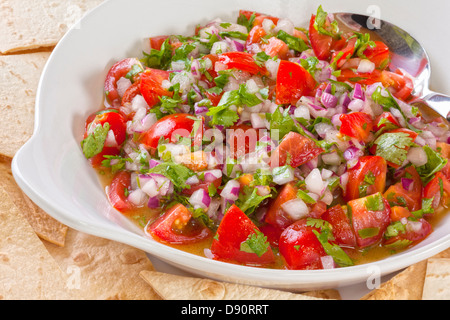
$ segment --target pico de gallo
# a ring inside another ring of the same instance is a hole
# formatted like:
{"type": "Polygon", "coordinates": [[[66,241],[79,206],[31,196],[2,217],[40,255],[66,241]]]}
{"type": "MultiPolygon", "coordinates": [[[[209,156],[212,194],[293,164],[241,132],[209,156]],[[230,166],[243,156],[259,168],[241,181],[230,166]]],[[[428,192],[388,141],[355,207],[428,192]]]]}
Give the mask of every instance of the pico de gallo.
{"type": "Polygon", "coordinates": [[[365,34],[341,30],[333,16],[320,8],[312,15],[308,26],[299,27],[287,19],[241,9],[236,21],[231,22],[215,19],[205,25],[198,25],[191,35],[158,35],[147,40],[151,48],[139,57],[129,57],[114,64],[106,75],[104,106],[87,118],[81,150],[104,182],[107,197],[114,208],[143,228],[146,236],[170,246],[216,260],[249,266],[285,269],[325,269],[347,267],[382,258],[415,245],[431,233],[435,223],[447,208],[450,191],[450,135],[448,125],[442,118],[426,119],[417,108],[408,103],[413,97],[413,78],[403,70],[391,68],[389,47],[365,34]]]}

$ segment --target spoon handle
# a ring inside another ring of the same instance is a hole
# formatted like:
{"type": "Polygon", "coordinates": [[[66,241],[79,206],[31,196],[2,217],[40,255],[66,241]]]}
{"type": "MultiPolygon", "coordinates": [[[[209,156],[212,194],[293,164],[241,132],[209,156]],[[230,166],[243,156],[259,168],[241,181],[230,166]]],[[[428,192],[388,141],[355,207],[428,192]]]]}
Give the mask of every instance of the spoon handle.
{"type": "Polygon", "coordinates": [[[446,121],[450,121],[450,97],[446,95],[440,93],[433,92],[422,98],[426,101],[428,105],[442,116],[448,120],[446,121]]]}

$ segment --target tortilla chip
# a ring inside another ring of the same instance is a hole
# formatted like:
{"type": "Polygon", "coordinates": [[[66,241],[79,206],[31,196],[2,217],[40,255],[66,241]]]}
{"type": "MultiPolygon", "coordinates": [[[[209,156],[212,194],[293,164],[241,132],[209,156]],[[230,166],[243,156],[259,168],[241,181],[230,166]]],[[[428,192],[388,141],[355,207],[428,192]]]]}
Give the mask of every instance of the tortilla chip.
{"type": "Polygon", "coordinates": [[[431,258],[428,260],[426,273],[423,290],[422,300],[450,300],[450,258],[431,258]]]}
{"type": "Polygon", "coordinates": [[[44,243],[51,254],[63,270],[73,277],[79,296],[87,300],[104,300],[108,299],[133,300],[160,300],[161,298],[139,277],[139,273],[144,270],[154,270],[153,266],[145,252],[124,244],[86,234],[69,228],[66,238],[66,243],[64,247],[58,247],[50,243],[44,243]]]}
{"type": "Polygon", "coordinates": [[[0,160],[0,185],[4,188],[15,205],[28,221],[33,229],[40,238],[46,240],[59,246],[64,246],[65,238],[68,229],[69,228],[49,215],[32,202],[22,191],[13,178],[10,166],[10,160],[0,160]]]}
{"type": "Polygon", "coordinates": [[[38,53],[8,56],[0,56],[0,85],[1,89],[0,94],[0,154],[12,158],[20,147],[31,137],[34,127],[34,116],[36,91],[42,70],[49,56],[49,52],[38,53]]]}
{"type": "Polygon", "coordinates": [[[4,189],[0,187],[0,299],[11,300],[65,300],[77,298],[66,286],[68,283],[68,279],[48,252],[31,227],[15,206],[4,189]]]}
{"type": "Polygon", "coordinates": [[[380,285],[380,288],[374,290],[361,298],[361,300],[421,300],[427,265],[427,261],[424,260],[407,268],[393,277],[388,281],[380,285]]]}
{"type": "Polygon", "coordinates": [[[58,42],[71,26],[76,24],[81,17],[89,10],[99,5],[104,0],[49,0],[45,1],[23,0],[1,0],[0,3],[0,36],[0,53],[9,53],[45,47],[55,46],[58,42]]]}
{"type": "Polygon", "coordinates": [[[152,271],[143,271],[139,274],[164,300],[324,300],[322,299],[300,294],[296,294],[278,290],[262,288],[252,286],[215,281],[214,280],[182,276],[152,271]]]}
{"type": "Polygon", "coordinates": [[[313,291],[303,292],[300,294],[317,298],[331,300],[343,300],[339,291],[334,289],[325,289],[323,290],[317,290],[313,291]]]}

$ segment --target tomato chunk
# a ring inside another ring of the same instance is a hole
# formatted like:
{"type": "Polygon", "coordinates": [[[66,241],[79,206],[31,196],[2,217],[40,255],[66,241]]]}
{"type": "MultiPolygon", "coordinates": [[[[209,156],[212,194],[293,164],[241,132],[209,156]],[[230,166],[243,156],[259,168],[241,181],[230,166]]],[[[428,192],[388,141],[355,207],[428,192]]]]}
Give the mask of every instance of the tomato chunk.
{"type": "Polygon", "coordinates": [[[299,270],[300,269],[322,269],[321,257],[326,256],[326,253],[313,230],[320,232],[320,229],[307,225],[307,219],[301,219],[286,228],[280,236],[279,245],[280,252],[284,258],[289,269],[299,270]]]}
{"type": "Polygon", "coordinates": [[[423,198],[428,199],[433,199],[432,204],[433,209],[437,209],[441,204],[447,207],[448,203],[447,203],[450,196],[450,181],[442,172],[438,172],[432,180],[427,183],[423,190],[423,198]],[[442,186],[442,191],[441,189],[442,186]]]}
{"type": "Polygon", "coordinates": [[[108,189],[108,198],[112,206],[117,210],[125,214],[135,207],[128,201],[126,193],[131,188],[131,174],[125,171],[121,171],[116,174],[111,183],[108,189]]]}
{"type": "Polygon", "coordinates": [[[120,61],[113,65],[109,71],[106,77],[104,85],[104,89],[106,94],[106,97],[112,106],[116,108],[120,107],[121,103],[121,98],[117,89],[117,81],[121,78],[126,76],[134,65],[141,65],[138,59],[134,58],[128,58],[120,61]]]}
{"type": "Polygon", "coordinates": [[[315,158],[320,154],[324,152],[324,149],[318,147],[314,141],[298,133],[294,132],[289,132],[282,140],[277,148],[275,149],[271,155],[271,167],[273,168],[286,165],[288,160],[291,167],[297,167],[315,158]]]}
{"type": "Polygon", "coordinates": [[[354,233],[350,224],[350,220],[347,214],[344,210],[341,205],[336,205],[327,210],[322,216],[322,219],[329,222],[332,226],[332,231],[335,238],[335,242],[339,245],[347,246],[352,247],[356,247],[356,238],[354,233]]]}
{"type": "Polygon", "coordinates": [[[309,30],[309,34],[311,45],[315,54],[319,60],[328,60],[331,56],[331,49],[333,42],[333,38],[330,36],[321,34],[316,29],[314,25],[316,16],[312,14],[310,21],[309,30]]]}
{"type": "Polygon", "coordinates": [[[277,196],[270,204],[266,213],[265,218],[265,222],[277,227],[283,230],[295,221],[281,208],[281,205],[289,201],[297,198],[298,189],[293,183],[288,183],[283,186],[281,190],[277,196]]]}
{"type": "Polygon", "coordinates": [[[266,68],[257,64],[253,58],[252,54],[245,52],[225,52],[227,53],[220,54],[217,60],[228,68],[226,69],[236,69],[244,71],[254,75],[258,74],[263,75],[267,74],[266,68]]]}
{"type": "Polygon", "coordinates": [[[386,199],[384,199],[380,192],[376,194],[361,198],[349,201],[348,203],[348,207],[351,211],[352,219],[352,224],[358,247],[363,248],[376,244],[381,240],[384,233],[390,223],[390,218],[391,210],[389,204],[386,199]]]}
{"type": "Polygon", "coordinates": [[[371,116],[363,112],[353,112],[348,114],[342,114],[339,118],[342,124],[340,129],[340,133],[356,139],[363,142],[370,142],[370,134],[373,128],[373,122],[371,116]]]}
{"type": "Polygon", "coordinates": [[[146,101],[149,107],[151,108],[160,102],[160,96],[172,96],[174,93],[169,91],[162,86],[162,82],[169,79],[169,74],[167,71],[156,69],[152,69],[148,68],[145,72],[141,74],[140,87],[140,91],[142,95],[146,101]]]}
{"type": "Polygon", "coordinates": [[[216,236],[211,247],[211,251],[215,259],[248,265],[269,265],[275,261],[275,257],[271,248],[268,242],[261,238],[263,235],[256,225],[247,217],[243,211],[239,209],[236,205],[232,205],[225,214],[218,228],[216,236]],[[261,243],[265,246],[261,252],[253,252],[251,243],[250,242],[252,237],[257,237],[261,243]]]}
{"type": "Polygon", "coordinates": [[[281,60],[278,70],[276,84],[276,104],[290,104],[295,105],[300,98],[305,95],[310,95],[313,91],[315,89],[316,83],[314,79],[310,73],[297,63],[285,60],[281,60]]]}
{"type": "Polygon", "coordinates": [[[212,236],[212,232],[209,229],[192,217],[192,213],[182,204],[176,204],[165,212],[164,214],[155,221],[146,227],[146,232],[151,235],[157,240],[161,242],[173,244],[187,244],[199,242],[212,236]]]}
{"type": "Polygon", "coordinates": [[[379,192],[383,192],[385,190],[387,169],[387,164],[385,159],[379,156],[363,156],[355,166],[348,170],[348,181],[345,192],[345,199],[348,201],[369,195],[379,192]]]}
{"type": "MultiPolygon", "coordinates": [[[[149,148],[152,153],[156,152],[158,145],[158,143],[161,138],[167,139],[171,142],[176,142],[178,137],[178,136],[185,137],[190,137],[193,130],[195,122],[196,122],[195,117],[189,114],[174,114],[163,117],[159,120],[147,131],[142,134],[140,140],[143,144],[149,148]]],[[[202,121],[202,124],[196,133],[193,139],[196,145],[200,145],[203,137],[203,120],[199,119],[198,121],[202,121]]]]}

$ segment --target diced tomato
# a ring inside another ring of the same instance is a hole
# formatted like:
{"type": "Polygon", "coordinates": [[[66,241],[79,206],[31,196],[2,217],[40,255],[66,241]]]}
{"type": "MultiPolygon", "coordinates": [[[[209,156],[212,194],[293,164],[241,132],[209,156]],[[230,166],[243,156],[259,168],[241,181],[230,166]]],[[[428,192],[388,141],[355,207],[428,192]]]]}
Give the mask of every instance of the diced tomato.
{"type": "Polygon", "coordinates": [[[369,46],[364,50],[363,55],[368,59],[375,64],[375,68],[382,70],[389,66],[390,59],[390,51],[386,44],[381,41],[374,41],[375,45],[375,46],[371,47],[369,46]]]}
{"type": "Polygon", "coordinates": [[[126,132],[127,127],[126,123],[127,121],[124,115],[116,109],[107,109],[94,113],[89,116],[86,121],[85,131],[83,139],[86,139],[91,132],[99,125],[104,126],[107,122],[110,127],[110,131],[114,132],[115,144],[113,141],[113,145],[108,145],[106,141],[104,146],[101,152],[95,155],[89,159],[93,167],[99,167],[105,159],[104,155],[105,156],[114,156],[120,154],[120,147],[124,142],[126,138],[127,133],[126,132]]]}
{"type": "Polygon", "coordinates": [[[291,167],[295,168],[307,162],[316,158],[320,154],[324,152],[324,149],[318,147],[314,141],[298,133],[294,132],[289,132],[282,140],[277,148],[273,152],[271,155],[271,160],[270,164],[272,168],[288,164],[288,159],[291,167]]]}
{"type": "Polygon", "coordinates": [[[147,68],[145,72],[141,74],[140,89],[142,95],[146,101],[149,107],[151,108],[160,102],[160,96],[172,96],[173,93],[162,87],[162,82],[169,79],[169,74],[167,71],[156,69],[147,68]]]}
{"type": "Polygon", "coordinates": [[[149,42],[150,40],[150,46],[151,48],[159,51],[160,50],[162,45],[168,38],[168,36],[162,35],[164,36],[160,36],[150,37],[149,42]]]}
{"type": "Polygon", "coordinates": [[[281,59],[285,59],[288,57],[289,49],[288,45],[283,41],[275,37],[271,37],[268,41],[268,42],[261,45],[262,48],[264,52],[268,55],[272,57],[276,56],[281,59]]]}
{"type": "Polygon", "coordinates": [[[393,96],[401,100],[406,101],[411,96],[413,89],[413,82],[409,76],[403,74],[401,70],[397,70],[394,72],[383,70],[381,73],[381,81],[384,87],[385,87],[391,92],[393,96]]]}
{"type": "Polygon", "coordinates": [[[347,214],[344,210],[341,205],[336,205],[327,210],[322,216],[322,219],[329,222],[332,226],[332,230],[335,241],[338,245],[348,246],[351,247],[356,247],[356,238],[354,233],[350,224],[350,220],[347,214]]]}
{"type": "Polygon", "coordinates": [[[349,210],[351,210],[352,219],[352,224],[358,247],[363,248],[376,244],[380,241],[385,231],[390,223],[390,207],[388,202],[383,197],[380,192],[369,196],[349,201],[348,206],[349,210]]]}
{"type": "Polygon", "coordinates": [[[267,71],[265,67],[258,65],[254,59],[252,54],[245,52],[227,52],[219,55],[218,58],[219,62],[226,66],[228,70],[229,69],[236,69],[244,71],[254,75],[266,75],[267,71]]]}
{"type": "Polygon", "coordinates": [[[198,242],[207,239],[213,235],[211,231],[200,222],[193,218],[192,214],[183,204],[177,204],[167,210],[167,211],[155,221],[146,227],[146,232],[152,236],[156,240],[164,243],[177,244],[189,244],[198,242]]]}
{"type": "Polygon", "coordinates": [[[333,43],[333,39],[331,36],[320,34],[318,30],[314,27],[316,15],[312,15],[310,20],[309,31],[309,36],[312,48],[315,54],[319,60],[328,60],[331,56],[331,48],[333,43]]]}
{"type": "Polygon", "coordinates": [[[283,230],[295,221],[295,220],[286,213],[281,207],[281,205],[289,201],[297,198],[298,188],[292,183],[286,183],[282,188],[276,198],[271,201],[267,210],[265,217],[265,222],[283,230]]]}
{"type": "Polygon", "coordinates": [[[401,231],[398,235],[390,238],[384,241],[383,245],[387,246],[391,246],[395,248],[396,242],[400,241],[400,247],[404,247],[403,241],[407,240],[412,242],[408,245],[413,245],[426,238],[432,231],[432,227],[430,223],[426,220],[421,218],[416,221],[410,221],[408,220],[405,226],[405,231],[401,231]]]}
{"type": "Polygon", "coordinates": [[[387,164],[385,159],[379,156],[362,156],[356,165],[348,170],[348,181],[346,186],[344,198],[348,201],[359,198],[379,192],[384,192],[386,184],[387,164]]]}
{"type": "Polygon", "coordinates": [[[353,55],[355,51],[356,38],[351,38],[353,39],[349,39],[346,43],[346,46],[342,49],[338,51],[333,52],[331,59],[332,62],[335,63],[338,68],[341,68],[344,63],[353,56],[353,55]]]}
{"type": "MultiPolygon", "coordinates": [[[[218,74],[215,70],[215,65],[219,60],[219,59],[218,55],[214,54],[206,54],[208,55],[204,55],[201,59],[204,60],[208,59],[211,63],[211,65],[205,70],[205,74],[207,72],[212,78],[216,78],[218,75],[218,74]]],[[[209,80],[204,73],[203,73],[201,77],[201,80],[206,82],[207,84],[208,82],[209,87],[211,87],[215,86],[215,85],[214,81],[209,80]]]]}
{"type": "Polygon", "coordinates": [[[139,94],[140,94],[140,78],[139,80],[133,83],[125,92],[122,98],[121,105],[123,106],[127,103],[131,103],[134,98],[139,94]]]}
{"type": "Polygon", "coordinates": [[[227,140],[230,146],[231,156],[236,159],[242,157],[247,154],[255,151],[256,145],[260,137],[259,130],[252,127],[252,126],[245,124],[238,125],[232,126],[227,129],[227,140]]]}
{"type": "Polygon", "coordinates": [[[370,138],[370,134],[373,128],[373,121],[370,115],[363,112],[354,112],[346,114],[342,114],[339,118],[341,122],[340,133],[357,139],[358,141],[369,142],[371,137],[370,138]]]}
{"type": "Polygon", "coordinates": [[[250,31],[246,41],[246,46],[248,47],[252,44],[260,43],[261,39],[262,38],[267,34],[263,27],[259,26],[254,26],[250,31]]]}
{"type": "Polygon", "coordinates": [[[324,202],[320,200],[319,199],[316,203],[311,206],[308,216],[312,218],[316,218],[318,219],[322,218],[322,216],[327,210],[327,204],[324,202]]]}
{"type": "MultiPolygon", "coordinates": [[[[381,136],[385,134],[392,133],[404,133],[409,135],[409,136],[412,140],[413,143],[418,135],[419,134],[411,130],[404,128],[397,128],[399,129],[395,129],[384,132],[381,136]]],[[[376,154],[377,144],[374,143],[370,149],[371,154],[376,154]]],[[[387,161],[387,164],[395,168],[399,168],[401,166],[398,164],[394,163],[390,161],[387,161]]],[[[407,151],[410,149],[410,145],[406,145],[403,149],[407,151]]]]}
{"type": "Polygon", "coordinates": [[[305,95],[311,95],[315,88],[316,82],[310,73],[297,63],[285,60],[282,60],[279,65],[276,82],[276,104],[290,104],[295,105],[300,98],[305,95]]]}
{"type": "Polygon", "coordinates": [[[428,199],[433,199],[432,205],[433,209],[437,209],[441,204],[447,207],[450,194],[450,181],[441,171],[435,174],[433,179],[426,184],[423,190],[423,198],[428,199]],[[441,189],[442,186],[442,191],[441,189]]]}
{"type": "MultiPolygon", "coordinates": [[[[142,134],[140,140],[145,146],[149,148],[152,153],[156,152],[159,140],[163,137],[165,139],[169,139],[170,142],[176,142],[178,137],[190,137],[193,130],[195,122],[196,122],[195,117],[189,114],[172,114],[162,118],[147,131],[142,134]]],[[[203,138],[203,123],[195,134],[193,143],[200,146],[203,138]]]]}
{"type": "Polygon", "coordinates": [[[126,171],[119,171],[114,177],[107,191],[108,198],[112,206],[117,210],[125,214],[134,208],[133,204],[129,202],[126,195],[131,186],[131,174],[126,171]]]}
{"type": "Polygon", "coordinates": [[[389,112],[384,112],[375,119],[373,130],[376,132],[383,129],[388,129],[386,130],[394,129],[391,127],[397,127],[395,128],[401,127],[401,126],[395,117],[389,112]]]}
{"type": "Polygon", "coordinates": [[[320,229],[307,225],[307,219],[302,219],[292,224],[284,230],[280,237],[279,244],[279,249],[286,262],[288,268],[293,270],[308,269],[322,269],[321,257],[325,256],[326,253],[322,245],[319,241],[313,230],[320,232],[320,229]]]}
{"type": "Polygon", "coordinates": [[[259,255],[248,250],[242,250],[241,246],[251,237],[261,232],[255,224],[247,217],[243,211],[239,209],[236,205],[232,205],[225,214],[219,226],[215,237],[211,246],[211,252],[214,256],[215,259],[225,261],[240,263],[247,265],[269,265],[275,261],[275,257],[269,243],[267,243],[267,250],[263,253],[259,255]]]}
{"type": "Polygon", "coordinates": [[[356,70],[352,69],[343,69],[337,77],[337,80],[341,82],[359,83],[361,84],[368,85],[376,83],[381,81],[381,71],[376,69],[370,73],[365,73],[357,72],[356,70]]]}
{"type": "Polygon", "coordinates": [[[253,22],[253,26],[261,26],[263,21],[266,19],[268,19],[272,21],[276,26],[278,24],[279,18],[271,16],[256,12],[247,10],[240,10],[239,13],[239,15],[244,15],[249,21],[253,14],[255,17],[255,18],[253,22]]]}
{"type": "Polygon", "coordinates": [[[116,108],[120,107],[121,103],[121,98],[117,89],[117,81],[121,78],[126,76],[134,65],[141,65],[139,60],[135,58],[128,58],[120,61],[113,65],[109,71],[106,77],[104,85],[104,90],[106,94],[106,98],[112,106],[116,108]]]}
{"type": "Polygon", "coordinates": [[[277,227],[271,224],[264,224],[258,229],[267,237],[267,241],[274,247],[278,247],[281,234],[283,231],[283,229],[277,227]]]}
{"type": "Polygon", "coordinates": [[[410,212],[416,211],[421,209],[422,203],[422,183],[421,179],[414,166],[410,166],[405,169],[403,174],[400,178],[405,177],[407,174],[407,179],[412,179],[412,183],[408,186],[408,190],[404,189],[402,182],[399,182],[391,186],[385,191],[383,195],[388,201],[391,206],[403,206],[408,208],[410,212]]]}
{"type": "MultiPolygon", "coordinates": [[[[437,142],[436,146],[438,151],[439,149],[440,151],[440,153],[445,159],[450,160],[450,144],[442,142],[437,142]]],[[[447,163],[441,171],[447,178],[448,179],[450,180],[450,161],[447,162],[447,163]]]]}
{"type": "Polygon", "coordinates": [[[206,96],[211,102],[213,106],[217,106],[219,104],[222,97],[224,93],[223,90],[220,94],[216,93],[212,93],[208,91],[206,91],[204,92],[206,96]]]}
{"type": "Polygon", "coordinates": [[[399,221],[405,218],[412,216],[411,213],[408,208],[400,206],[394,206],[392,207],[391,208],[391,216],[390,214],[391,221],[399,221]]]}

